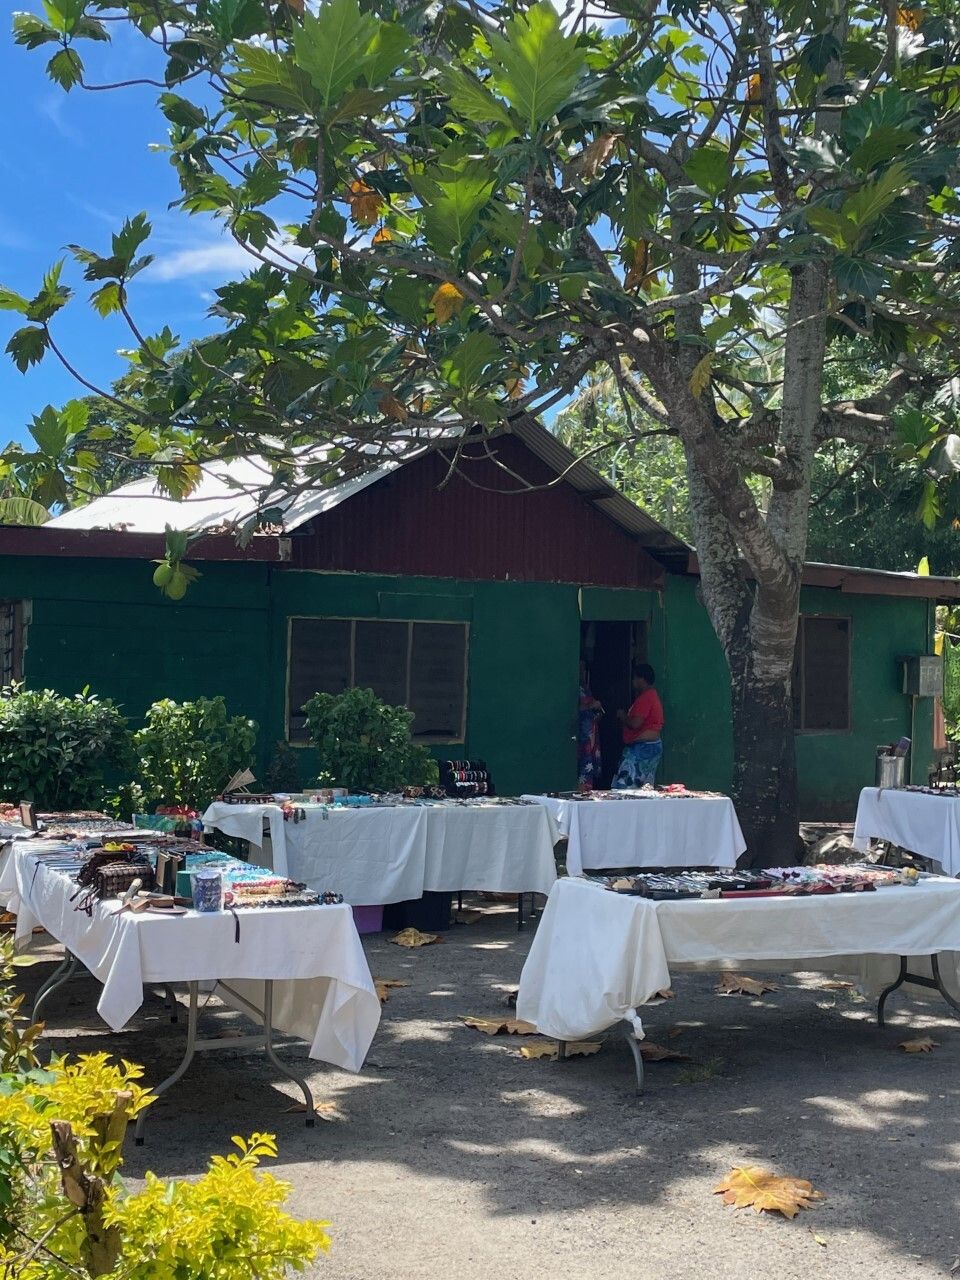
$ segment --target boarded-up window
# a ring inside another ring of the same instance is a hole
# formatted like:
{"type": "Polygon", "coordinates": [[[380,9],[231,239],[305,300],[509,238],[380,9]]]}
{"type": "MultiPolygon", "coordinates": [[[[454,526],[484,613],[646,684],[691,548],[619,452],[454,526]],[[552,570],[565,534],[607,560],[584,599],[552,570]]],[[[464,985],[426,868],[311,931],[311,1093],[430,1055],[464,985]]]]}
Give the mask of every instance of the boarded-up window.
{"type": "Polygon", "coordinates": [[[797,645],[793,681],[793,692],[796,727],[799,732],[848,732],[851,727],[851,623],[849,618],[810,616],[802,616],[799,621],[797,645]]]}
{"type": "Polygon", "coordinates": [[[414,712],[413,736],[423,741],[462,742],[465,735],[467,623],[348,619],[296,618],[290,620],[288,687],[288,737],[291,742],[308,741],[303,705],[315,692],[338,693],[349,687],[370,688],[387,703],[406,706],[414,712]]]}
{"type": "Polygon", "coordinates": [[[0,683],[4,686],[23,679],[24,613],[23,602],[18,600],[2,600],[0,604],[0,683]]]}

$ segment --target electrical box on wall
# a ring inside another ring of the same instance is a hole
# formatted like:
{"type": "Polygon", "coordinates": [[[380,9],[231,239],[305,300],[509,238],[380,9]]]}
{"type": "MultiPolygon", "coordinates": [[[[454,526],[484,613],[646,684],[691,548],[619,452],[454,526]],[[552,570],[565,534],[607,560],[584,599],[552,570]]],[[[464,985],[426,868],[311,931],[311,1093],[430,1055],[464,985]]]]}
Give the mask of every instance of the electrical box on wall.
{"type": "Polygon", "coordinates": [[[905,694],[920,697],[942,697],[944,685],[943,658],[937,655],[916,655],[902,660],[904,675],[903,690],[905,694]]]}

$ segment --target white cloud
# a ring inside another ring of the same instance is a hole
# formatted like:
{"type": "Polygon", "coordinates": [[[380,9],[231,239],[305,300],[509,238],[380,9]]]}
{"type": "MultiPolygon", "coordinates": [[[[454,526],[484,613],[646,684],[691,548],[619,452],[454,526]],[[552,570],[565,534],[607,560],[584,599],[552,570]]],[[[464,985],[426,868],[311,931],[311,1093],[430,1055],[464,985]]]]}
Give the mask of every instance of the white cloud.
{"type": "Polygon", "coordinates": [[[144,278],[160,283],[214,275],[221,276],[243,269],[253,269],[258,262],[239,245],[232,241],[224,240],[219,242],[214,241],[197,247],[184,248],[158,257],[145,274],[144,278]]]}

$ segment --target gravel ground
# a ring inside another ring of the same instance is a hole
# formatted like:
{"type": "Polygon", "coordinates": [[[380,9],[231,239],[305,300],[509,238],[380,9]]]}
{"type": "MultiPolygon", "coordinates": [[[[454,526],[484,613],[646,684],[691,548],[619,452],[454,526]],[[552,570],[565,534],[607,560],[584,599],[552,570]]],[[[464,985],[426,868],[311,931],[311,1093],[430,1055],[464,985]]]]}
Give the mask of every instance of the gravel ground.
{"type": "MultiPolygon", "coordinates": [[[[517,1037],[490,1037],[463,1026],[458,1017],[509,1014],[504,997],[515,987],[531,936],[506,909],[490,909],[478,922],[452,930],[441,945],[407,952],[378,935],[366,943],[373,975],[411,983],[391,993],[364,1072],[358,1076],[306,1063],[302,1045],[290,1047],[332,1117],[308,1131],[298,1115],[285,1114],[296,1087],[274,1079],[264,1060],[239,1053],[204,1055],[150,1114],[145,1147],[127,1150],[127,1175],[193,1176],[236,1132],[276,1131],[280,1142],[279,1173],[293,1184],[292,1209],[333,1221],[333,1252],[311,1275],[384,1280],[447,1276],[454,1267],[471,1280],[511,1280],[552,1270],[591,1280],[625,1276],[738,1280],[750,1277],[894,1280],[949,1275],[960,1252],[957,1169],[960,1029],[944,1005],[894,995],[887,1030],[878,1031],[869,1005],[848,988],[829,987],[821,975],[783,975],[779,991],[758,998],[717,996],[711,975],[680,976],[675,993],[644,1014],[649,1038],[690,1054],[690,1062],[647,1063],[647,1092],[636,1098],[629,1050],[612,1036],[597,1056],[561,1062],[522,1059],[517,1037]],[[726,1207],[710,1190],[733,1165],[754,1163],[811,1180],[828,1199],[793,1220],[726,1207]],[[942,1044],[931,1054],[906,1055],[894,1046],[912,1033],[930,1034],[942,1044]]],[[[46,1009],[52,1047],[69,1053],[106,1049],[144,1063],[155,1082],[176,1065],[183,1035],[153,1005],[119,1036],[105,1031],[95,1016],[96,986],[85,977],[54,996],[46,1009]]],[[[50,972],[46,962],[22,972],[30,990],[50,972]]],[[[213,1003],[205,1021],[240,1025],[213,1003]]]]}

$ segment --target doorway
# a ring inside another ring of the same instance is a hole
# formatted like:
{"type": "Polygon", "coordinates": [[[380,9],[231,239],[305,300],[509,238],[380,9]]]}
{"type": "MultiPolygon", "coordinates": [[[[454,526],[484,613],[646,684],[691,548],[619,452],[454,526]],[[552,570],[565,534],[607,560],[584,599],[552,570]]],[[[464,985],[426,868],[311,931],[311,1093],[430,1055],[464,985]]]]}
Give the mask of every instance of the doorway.
{"type": "Polygon", "coordinates": [[[608,789],[618,767],[622,743],[620,726],[616,714],[619,708],[628,708],[632,699],[632,663],[646,661],[646,623],[636,621],[592,621],[581,623],[581,655],[587,662],[593,695],[603,704],[605,711],[599,726],[601,757],[600,787],[608,789]]]}

